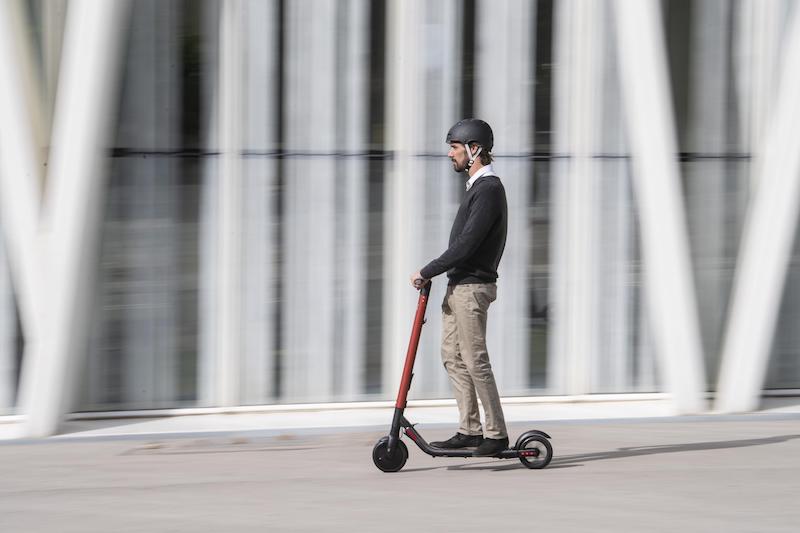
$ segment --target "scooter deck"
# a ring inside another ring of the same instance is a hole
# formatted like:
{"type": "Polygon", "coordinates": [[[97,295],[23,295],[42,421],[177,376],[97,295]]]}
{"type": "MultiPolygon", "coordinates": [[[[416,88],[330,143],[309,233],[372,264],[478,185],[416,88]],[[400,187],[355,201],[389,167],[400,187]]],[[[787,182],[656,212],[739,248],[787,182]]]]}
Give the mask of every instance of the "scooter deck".
{"type": "Polygon", "coordinates": [[[432,446],[416,431],[411,423],[403,416],[400,421],[406,435],[424,452],[435,457],[484,458],[493,458],[508,459],[529,456],[535,456],[539,453],[535,450],[520,450],[508,448],[494,455],[488,456],[478,456],[474,455],[475,448],[447,449],[432,446]]]}
{"type": "Polygon", "coordinates": [[[433,447],[429,447],[430,451],[426,452],[435,457],[448,457],[471,458],[498,458],[502,459],[517,458],[521,455],[517,450],[507,449],[497,454],[490,456],[478,456],[474,455],[474,451],[476,448],[452,449],[445,449],[433,447]]]}

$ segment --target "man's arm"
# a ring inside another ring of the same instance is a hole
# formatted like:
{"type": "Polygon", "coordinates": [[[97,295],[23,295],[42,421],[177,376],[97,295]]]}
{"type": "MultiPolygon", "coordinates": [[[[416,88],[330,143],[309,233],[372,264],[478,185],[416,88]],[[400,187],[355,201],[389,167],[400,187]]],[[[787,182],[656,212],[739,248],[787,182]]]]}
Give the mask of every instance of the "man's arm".
{"type": "Polygon", "coordinates": [[[412,285],[418,288],[427,280],[445,272],[473,254],[483,241],[500,212],[502,201],[502,189],[495,187],[488,187],[476,192],[465,226],[449,248],[439,257],[431,262],[411,276],[412,285]]]}

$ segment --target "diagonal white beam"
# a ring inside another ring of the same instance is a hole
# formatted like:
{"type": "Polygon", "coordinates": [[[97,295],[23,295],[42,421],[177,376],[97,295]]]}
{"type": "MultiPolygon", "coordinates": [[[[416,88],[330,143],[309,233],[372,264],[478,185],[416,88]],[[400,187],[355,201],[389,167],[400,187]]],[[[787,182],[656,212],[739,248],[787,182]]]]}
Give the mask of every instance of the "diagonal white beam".
{"type": "Polygon", "coordinates": [[[674,406],[678,413],[696,413],[704,410],[704,369],[687,234],[676,148],[675,131],[667,72],[665,44],[659,1],[655,0],[615,0],[614,8],[618,39],[617,48],[628,137],[633,161],[633,180],[641,229],[646,298],[659,360],[667,392],[671,393],[674,406]]]}
{"type": "Polygon", "coordinates": [[[757,408],[766,372],[793,243],[800,205],[800,102],[797,96],[800,92],[800,10],[795,9],[786,33],[788,37],[777,98],[772,109],[772,119],[767,126],[754,162],[755,193],[745,221],[736,272],[729,318],[724,341],[715,409],[724,412],[743,412],[757,408]]]}
{"type": "Polygon", "coordinates": [[[35,322],[35,294],[39,284],[35,241],[37,232],[41,199],[41,184],[44,171],[41,143],[42,134],[36,129],[41,122],[41,100],[36,97],[40,85],[35,78],[32,45],[22,30],[27,24],[19,2],[8,1],[0,4],[0,211],[6,245],[26,336],[31,340],[35,335],[30,330],[35,322]]]}
{"type": "MultiPolygon", "coordinates": [[[[42,99],[40,95],[40,82],[35,75],[33,44],[23,30],[28,24],[21,7],[21,1],[0,2],[0,210],[5,244],[22,325],[26,340],[24,361],[28,360],[37,342],[44,335],[36,329],[43,326],[39,306],[45,293],[42,279],[46,273],[42,269],[38,227],[41,214],[42,188],[45,171],[43,152],[44,144],[42,99]]],[[[18,410],[23,413],[34,388],[32,381],[33,373],[23,370],[19,384],[18,410]]]]}
{"type": "Polygon", "coordinates": [[[53,124],[52,143],[48,184],[41,223],[42,269],[46,258],[47,276],[42,279],[48,299],[47,306],[42,306],[42,320],[46,327],[30,353],[26,353],[23,372],[32,377],[22,384],[28,388],[26,435],[35,437],[51,435],[56,431],[64,413],[69,409],[88,331],[87,306],[91,300],[92,274],[96,267],[104,178],[103,168],[112,119],[115,115],[118,56],[125,35],[128,1],[102,2],[75,0],[69,4],[53,124]]]}

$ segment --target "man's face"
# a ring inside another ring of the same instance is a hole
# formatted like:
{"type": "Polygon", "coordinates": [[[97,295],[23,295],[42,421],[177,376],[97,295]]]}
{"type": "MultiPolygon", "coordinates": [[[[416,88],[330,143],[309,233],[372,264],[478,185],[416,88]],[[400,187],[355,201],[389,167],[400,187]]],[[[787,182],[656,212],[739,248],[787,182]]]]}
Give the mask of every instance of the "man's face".
{"type": "Polygon", "coordinates": [[[450,149],[447,154],[453,164],[453,168],[455,172],[462,172],[466,170],[469,160],[467,153],[463,144],[457,143],[450,143],[450,149]]]}

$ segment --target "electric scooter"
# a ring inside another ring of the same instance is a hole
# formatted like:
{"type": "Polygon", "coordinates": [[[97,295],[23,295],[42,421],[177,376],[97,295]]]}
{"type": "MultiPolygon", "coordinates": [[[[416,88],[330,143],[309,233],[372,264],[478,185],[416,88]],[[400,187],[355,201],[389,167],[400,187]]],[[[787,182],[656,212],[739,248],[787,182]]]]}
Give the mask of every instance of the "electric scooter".
{"type": "MultiPolygon", "coordinates": [[[[400,429],[425,453],[434,457],[457,457],[464,458],[473,457],[473,451],[469,449],[446,449],[434,447],[427,443],[408,420],[403,416],[407,403],[407,397],[413,375],[413,369],[422,328],[425,321],[425,313],[432,283],[428,281],[421,287],[414,321],[391,426],[389,434],[379,439],[373,449],[372,455],[375,466],[383,472],[396,472],[402,469],[408,458],[408,450],[401,438],[400,429]]],[[[503,459],[518,458],[525,467],[532,469],[542,469],[550,463],[554,452],[549,441],[551,437],[541,430],[530,430],[519,436],[514,447],[502,451],[492,457],[503,459]]]]}

